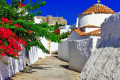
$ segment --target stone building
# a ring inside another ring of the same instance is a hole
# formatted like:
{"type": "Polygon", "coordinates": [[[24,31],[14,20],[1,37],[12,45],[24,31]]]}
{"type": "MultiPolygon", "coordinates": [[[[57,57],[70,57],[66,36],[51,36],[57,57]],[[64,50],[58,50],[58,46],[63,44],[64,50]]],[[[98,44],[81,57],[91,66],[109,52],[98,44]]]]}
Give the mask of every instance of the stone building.
{"type": "Polygon", "coordinates": [[[59,23],[57,24],[67,25],[67,23],[66,19],[63,19],[63,17],[53,17],[49,15],[46,17],[40,16],[36,16],[36,20],[42,20],[42,22],[46,22],[50,25],[55,25],[57,21],[59,23]]]}

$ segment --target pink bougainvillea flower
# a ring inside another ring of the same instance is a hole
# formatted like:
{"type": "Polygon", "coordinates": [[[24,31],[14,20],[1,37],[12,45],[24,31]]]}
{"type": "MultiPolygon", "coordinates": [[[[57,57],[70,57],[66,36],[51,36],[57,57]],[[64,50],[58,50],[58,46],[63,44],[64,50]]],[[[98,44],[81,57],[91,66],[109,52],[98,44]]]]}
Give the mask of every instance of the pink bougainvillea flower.
{"type": "Polygon", "coordinates": [[[8,20],[9,23],[11,23],[11,20],[8,20]]]}
{"type": "MultiPolygon", "coordinates": [[[[9,20],[6,18],[1,18],[1,21],[7,23],[11,24],[11,20],[9,20]]],[[[3,22],[2,24],[4,24],[3,22]]]]}
{"type": "Polygon", "coordinates": [[[9,20],[6,18],[1,18],[2,23],[3,22],[6,22],[6,24],[9,20]]]}
{"type": "Polygon", "coordinates": [[[20,3],[18,4],[22,7],[26,6],[22,3],[20,3]]]}
{"type": "Polygon", "coordinates": [[[13,25],[17,27],[20,29],[22,27],[20,25],[16,24],[13,25]]]}
{"type": "Polygon", "coordinates": [[[1,53],[0,54],[2,57],[7,55],[3,53],[5,52],[1,53]]]}
{"type": "Polygon", "coordinates": [[[27,33],[30,34],[31,32],[32,31],[28,30],[27,33]]]}
{"type": "Polygon", "coordinates": [[[57,35],[60,34],[60,29],[55,29],[55,31],[53,33],[57,35]]]}
{"type": "Polygon", "coordinates": [[[20,44],[23,44],[25,47],[27,44],[25,40],[24,42],[24,38],[19,39],[19,37],[14,34],[16,33],[12,32],[9,28],[4,28],[0,27],[0,55],[2,56],[6,56],[6,54],[15,56],[16,57],[20,56],[19,55],[19,53],[17,52],[22,51],[20,44]]]}
{"type": "Polygon", "coordinates": [[[2,43],[1,39],[0,42],[1,43],[2,43]]]}
{"type": "MultiPolygon", "coordinates": [[[[20,44],[24,44],[22,45],[27,46],[27,44],[25,40],[23,39],[25,38],[21,38],[21,40],[17,35],[16,37],[15,33],[8,28],[4,27],[0,27],[0,54],[3,58],[3,56],[9,56],[7,55],[11,56],[12,55],[14,57],[19,57],[20,56],[18,52],[21,51],[22,51],[20,44]]],[[[1,25],[5,24],[9,25],[10,23],[11,25],[11,20],[9,20],[6,18],[1,18],[2,23],[1,21],[0,24],[3,24],[1,25]]],[[[17,24],[15,24],[13,25],[19,28],[21,28],[21,26],[17,24]]],[[[29,35],[31,31],[29,29],[28,31],[29,35]]],[[[5,25],[3,25],[5,26],[7,25],[5,25]]]]}

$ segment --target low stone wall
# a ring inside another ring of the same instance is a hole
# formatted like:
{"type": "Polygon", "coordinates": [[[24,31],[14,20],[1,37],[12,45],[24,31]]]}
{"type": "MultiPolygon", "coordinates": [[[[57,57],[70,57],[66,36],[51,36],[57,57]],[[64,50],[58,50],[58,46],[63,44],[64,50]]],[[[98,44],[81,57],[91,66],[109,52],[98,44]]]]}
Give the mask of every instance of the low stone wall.
{"type": "Polygon", "coordinates": [[[51,50],[50,48],[51,53],[58,50],[58,43],[52,42],[51,43],[51,50]]]}
{"type": "Polygon", "coordinates": [[[31,47],[31,49],[29,51],[29,65],[33,64],[35,62],[39,59],[38,52],[39,54],[38,49],[38,48],[34,46],[35,47],[31,47]]]}
{"type": "Polygon", "coordinates": [[[78,40],[68,41],[68,46],[69,60],[69,68],[77,71],[81,72],[84,66],[91,54],[92,50],[92,40],[94,39],[84,39],[82,40],[78,40]]]}
{"type": "MultiPolygon", "coordinates": [[[[10,77],[15,74],[15,73],[20,71],[24,69],[26,64],[25,60],[26,58],[26,54],[25,56],[26,52],[26,51],[24,47],[22,46],[23,51],[18,53],[23,55],[18,59],[20,60],[15,60],[15,59],[8,57],[7,56],[3,58],[5,61],[9,63],[9,65],[8,66],[4,65],[4,64],[1,60],[0,63],[0,80],[4,80],[8,78],[9,77],[10,77]]],[[[31,47],[31,49],[29,51],[29,65],[31,65],[35,62],[40,58],[42,58],[48,55],[48,54],[43,53],[42,50],[36,47],[31,47]]]]}
{"type": "Polygon", "coordinates": [[[68,41],[69,40],[65,39],[61,41],[63,42],[62,43],[58,45],[58,58],[63,59],[61,60],[69,61],[68,46],[68,41]]]}
{"type": "Polygon", "coordinates": [[[47,56],[52,56],[49,54],[44,53],[41,49],[37,48],[38,54],[38,58],[45,58],[47,56]]]}
{"type": "Polygon", "coordinates": [[[120,35],[119,37],[120,31],[120,13],[118,13],[116,14],[111,16],[107,19],[105,21],[101,26],[103,27],[101,27],[102,29],[101,34],[102,34],[100,42],[97,47],[95,51],[92,54],[88,60],[80,75],[81,80],[120,80],[120,75],[119,77],[120,71],[120,35]]]}
{"type": "Polygon", "coordinates": [[[18,59],[20,60],[16,60],[12,58],[8,57],[7,56],[3,58],[5,61],[9,63],[9,65],[8,66],[4,65],[4,63],[0,61],[0,80],[4,80],[13,75],[17,72],[18,72],[24,69],[25,67],[25,51],[24,47],[22,47],[23,51],[18,54],[22,54],[22,56],[18,59]]]}

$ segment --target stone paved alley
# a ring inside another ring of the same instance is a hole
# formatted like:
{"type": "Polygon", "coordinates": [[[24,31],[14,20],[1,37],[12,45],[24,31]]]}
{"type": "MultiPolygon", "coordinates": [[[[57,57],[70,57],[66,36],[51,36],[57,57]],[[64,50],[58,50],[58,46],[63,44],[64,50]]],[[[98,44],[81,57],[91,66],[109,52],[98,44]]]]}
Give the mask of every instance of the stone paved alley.
{"type": "Polygon", "coordinates": [[[80,73],[78,72],[77,72],[70,70],[67,62],[60,60],[57,58],[59,56],[55,55],[54,56],[45,58],[43,59],[39,59],[38,61],[28,68],[22,71],[17,73],[8,79],[6,80],[80,80],[79,77],[80,73]]]}

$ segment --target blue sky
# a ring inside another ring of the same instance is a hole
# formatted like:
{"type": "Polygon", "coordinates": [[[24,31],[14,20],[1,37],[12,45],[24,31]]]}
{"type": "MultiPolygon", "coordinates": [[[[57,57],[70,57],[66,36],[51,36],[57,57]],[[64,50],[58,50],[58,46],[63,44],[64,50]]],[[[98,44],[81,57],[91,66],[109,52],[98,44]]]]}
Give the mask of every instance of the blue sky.
{"type": "MultiPolygon", "coordinates": [[[[46,1],[46,5],[45,6],[40,8],[41,9],[37,10],[42,12],[42,15],[40,16],[44,16],[51,15],[55,17],[58,15],[60,17],[62,17],[67,20],[68,24],[69,25],[73,25],[76,21],[77,15],[78,15],[80,14],[88,8],[92,6],[92,5],[97,3],[97,0],[43,0],[46,1]]],[[[103,4],[114,10],[116,12],[120,12],[120,0],[101,0],[101,4],[103,4]]],[[[11,0],[6,0],[9,1],[11,0]]],[[[29,0],[24,0],[27,1],[29,0]]],[[[36,0],[31,0],[34,1],[36,0]]]]}

